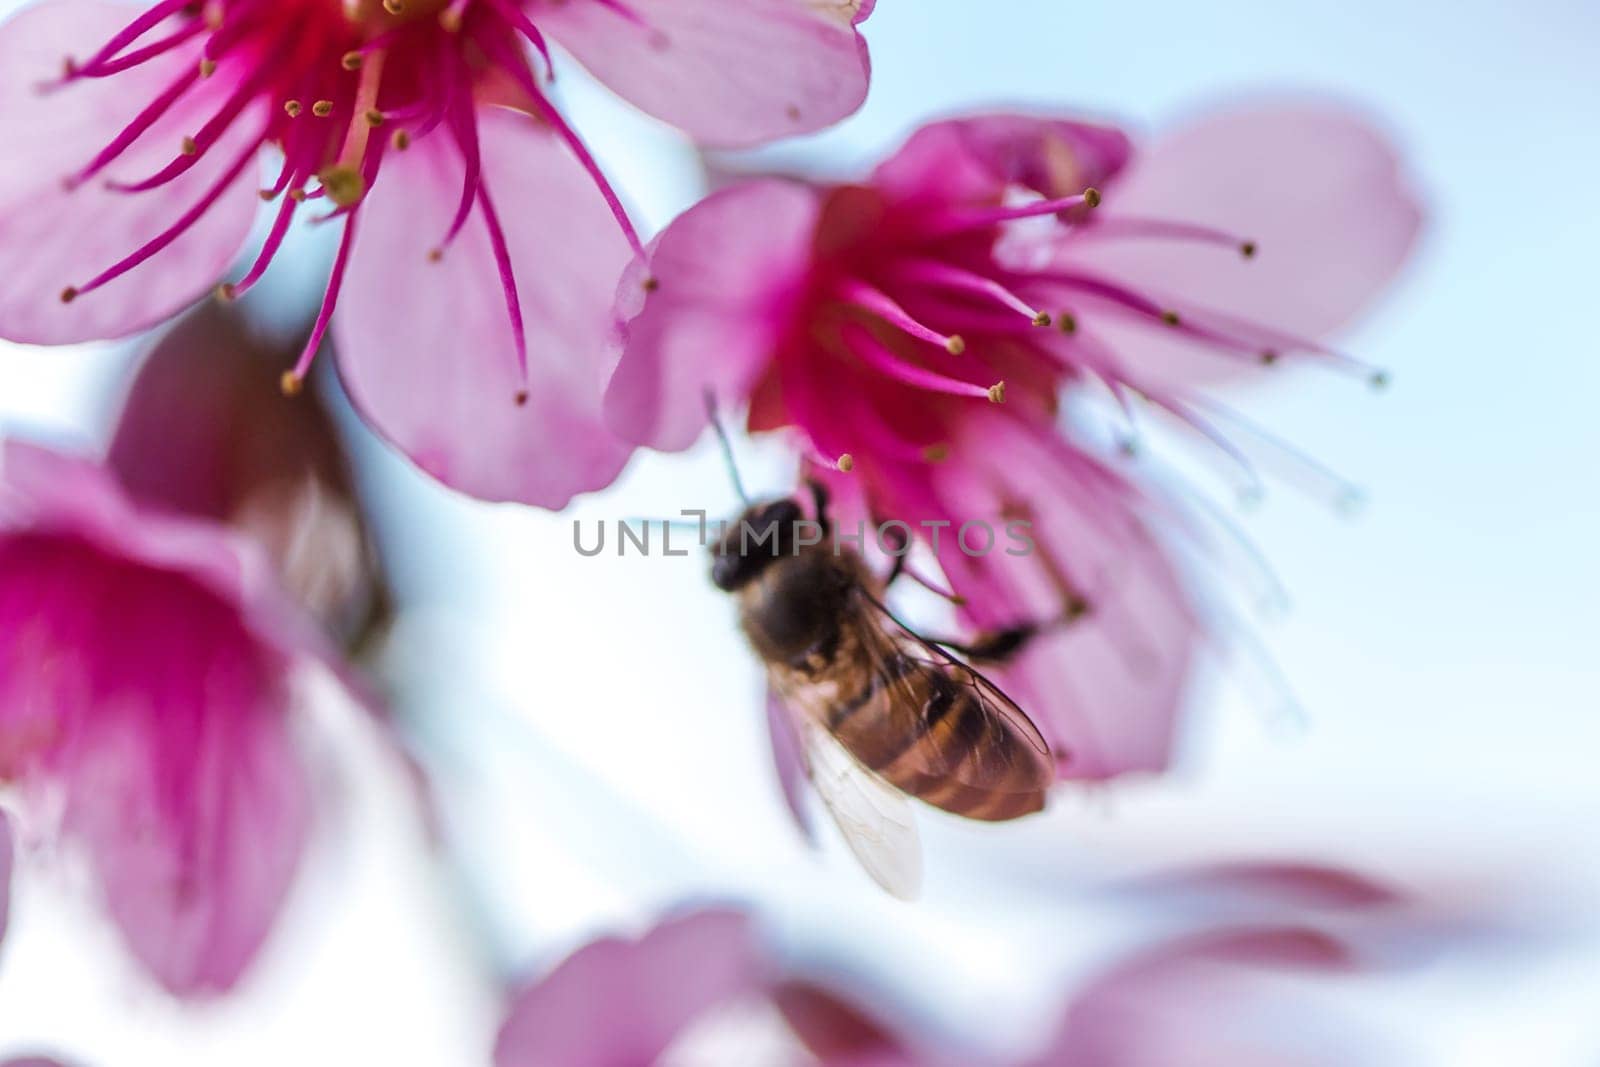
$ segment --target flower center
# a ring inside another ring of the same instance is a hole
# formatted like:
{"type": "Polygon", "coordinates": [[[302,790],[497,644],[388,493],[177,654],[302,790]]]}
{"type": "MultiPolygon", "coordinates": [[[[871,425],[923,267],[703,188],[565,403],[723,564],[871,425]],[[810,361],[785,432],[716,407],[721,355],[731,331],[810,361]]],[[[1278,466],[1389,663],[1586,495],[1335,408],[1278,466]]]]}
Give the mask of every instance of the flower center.
{"type": "MultiPolygon", "coordinates": [[[[321,200],[329,209],[315,221],[343,220],[344,232],[322,308],[304,353],[283,379],[284,392],[296,393],[327,327],[354,235],[358,209],[377,179],[386,151],[405,151],[415,139],[439,133],[453,140],[465,164],[462,194],[451,224],[430,258],[440,259],[476,210],[488,228],[503,286],[520,372],[527,374],[525,331],[507,244],[482,173],[476,129],[477,94],[490,79],[497,85],[494,102],[518,108],[546,124],[587,169],[637,254],[644,250],[617,197],[577,135],[546,97],[533,57],[550,71],[545,39],[516,0],[160,0],[87,59],[67,61],[64,82],[107,78],[154,61],[168,62],[176,78],[91,160],[66,180],[71,188],[98,176],[161,119],[191,114],[196,122],[171,162],[143,180],[109,182],[111,188],[134,194],[166,185],[211,153],[241,121],[259,123],[213,185],[165,231],[91,279],[61,291],[65,303],[87,295],[161,252],[199,219],[244,174],[262,147],[273,144],[283,152],[282,168],[261,199],[282,203],[257,260],[241,280],[220,287],[224,298],[239,297],[258,281],[277,252],[300,205],[321,200]]],[[[619,0],[594,0],[619,9],[619,0]]]]}

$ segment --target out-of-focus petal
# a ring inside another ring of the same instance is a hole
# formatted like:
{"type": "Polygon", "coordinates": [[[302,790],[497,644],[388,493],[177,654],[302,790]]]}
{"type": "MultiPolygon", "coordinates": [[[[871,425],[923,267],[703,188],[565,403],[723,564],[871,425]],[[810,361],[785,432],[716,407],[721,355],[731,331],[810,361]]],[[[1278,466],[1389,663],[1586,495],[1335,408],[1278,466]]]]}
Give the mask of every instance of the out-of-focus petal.
{"type": "Polygon", "coordinates": [[[257,951],[276,918],[301,855],[309,817],[310,793],[288,729],[288,662],[251,632],[236,606],[184,573],[109,554],[81,537],[41,528],[0,538],[0,568],[6,589],[0,601],[0,653],[5,680],[0,689],[0,722],[32,773],[60,783],[66,796],[63,829],[85,844],[111,914],[133,953],[162,984],[178,995],[212,994],[232,987],[257,951]]]}
{"type": "Polygon", "coordinates": [[[586,173],[548,129],[521,115],[503,111],[482,114],[479,125],[484,174],[505,232],[527,334],[528,380],[520,374],[505,294],[481,206],[437,263],[428,254],[444,239],[461,193],[464,165],[446,137],[430,137],[386,159],[383,178],[366,200],[335,323],[339,372],[355,405],[378,432],[439,481],[480,498],[561,508],[577,493],[603,488],[614,479],[632,451],[603,426],[599,409],[610,361],[607,355],[612,293],[629,257],[627,245],[586,173]]]}
{"type": "Polygon", "coordinates": [[[942,540],[940,559],[955,592],[967,598],[969,621],[984,630],[1060,618],[1073,594],[1087,601],[1088,614],[1035,641],[1013,665],[990,672],[1034,719],[1056,751],[1062,777],[1099,780],[1130,772],[1164,770],[1171,757],[1176,723],[1201,633],[1193,607],[1173,562],[1140,517],[1135,490],[1089,457],[1076,454],[1046,428],[1038,430],[1000,415],[973,419],[967,443],[954,446],[969,462],[936,467],[943,514],[957,523],[942,540]],[[994,548],[981,553],[984,531],[975,527],[964,551],[958,537],[961,522],[986,520],[994,530],[994,548]],[[1011,536],[999,515],[1032,523],[1023,536],[1011,536]]]}
{"type": "Polygon", "coordinates": [[[29,526],[76,537],[113,555],[157,569],[181,573],[239,608],[265,643],[290,659],[306,653],[331,661],[333,657],[316,631],[282,595],[273,565],[253,543],[211,523],[137,509],[103,467],[87,460],[10,439],[0,444],[0,534],[29,526]]]}
{"type": "MultiPolygon", "coordinates": [[[[1394,145],[1363,116],[1331,103],[1264,103],[1217,112],[1157,138],[1108,191],[1098,218],[1111,223],[1120,217],[1177,221],[1219,228],[1257,244],[1253,258],[1205,243],[1143,238],[1092,237],[1092,227],[1070,246],[1070,258],[1171,302],[1181,310],[1207,309],[1316,340],[1351,321],[1390,285],[1415,245],[1422,219],[1418,198],[1400,165],[1394,145]]],[[[1113,339],[1144,374],[1207,378],[1248,371],[1253,363],[1212,355],[1154,329],[1115,327],[1113,339]]]]}
{"type": "Polygon", "coordinates": [[[137,370],[119,416],[106,463],[138,503],[225,522],[254,536],[276,561],[283,584],[295,599],[337,633],[352,631],[364,623],[375,605],[377,560],[364,528],[351,469],[315,376],[305,384],[307,395],[286,401],[277,389],[281,374],[294,361],[300,345],[272,338],[255,329],[237,306],[207,301],[179,322],[154,345],[137,370]]]}
{"type": "Polygon", "coordinates": [[[1201,1067],[1323,1067],[1365,1061],[1357,1051],[1368,1049],[1338,1018],[1322,1015],[1271,980],[1285,973],[1343,972],[1352,966],[1351,954],[1341,942],[1319,931],[1300,927],[1252,927],[1197,935],[1157,947],[1114,966],[1076,995],[1050,1048],[1032,1063],[1038,1067],[1147,1067],[1176,1063],[1201,1067]]]}
{"type": "Polygon", "coordinates": [[[29,1055],[0,1061],[0,1067],[69,1067],[64,1062],[50,1057],[29,1055]]]}
{"type": "Polygon", "coordinates": [[[873,0],[626,0],[628,15],[605,3],[540,3],[533,19],[602,81],[630,102],[710,145],[741,146],[814,131],[854,113],[864,100],[871,68],[867,48],[856,27],[872,13],[873,0]]]}
{"type": "Polygon", "coordinates": [[[647,294],[636,278],[625,279],[619,297],[619,314],[632,318],[624,324],[625,349],[604,401],[608,424],[625,439],[668,451],[688,448],[708,423],[706,395],[709,389],[725,408],[738,407],[765,367],[786,321],[795,291],[809,265],[819,209],[818,197],[806,187],[782,181],[758,181],[726,189],[709,197],[677,219],[654,244],[650,268],[655,289],[647,294]]]}
{"type": "Polygon", "coordinates": [[[1085,122],[1010,114],[996,114],[948,120],[925,125],[873,173],[873,185],[896,198],[952,203],[998,200],[1008,188],[1030,190],[1049,200],[1075,196],[1109,181],[1125,166],[1132,150],[1129,140],[1119,129],[1085,122]]]}
{"type": "Polygon", "coordinates": [[[763,988],[767,969],[748,917],[734,911],[706,910],[663,923],[638,940],[603,939],[584,946],[518,996],[498,1037],[495,1052],[495,1067],[632,1067],[653,1062],[691,1022],[714,1007],[763,988]]]}
{"type": "Polygon", "coordinates": [[[1225,863],[1155,875],[1115,887],[1118,897],[1152,894],[1236,902],[1257,912],[1267,907],[1360,910],[1383,908],[1402,904],[1409,898],[1395,889],[1355,871],[1313,863],[1278,861],[1225,863]]]}
{"type": "Polygon", "coordinates": [[[6,164],[0,175],[0,336],[13,341],[54,344],[125,335],[164,319],[213,285],[242,247],[258,207],[255,160],[247,163],[207,212],[148,264],[66,304],[61,297],[67,287],[82,285],[173,225],[230,171],[261,127],[256,111],[249,111],[187,172],[156,190],[133,195],[107,188],[104,179],[140,180],[158,171],[177,155],[182,138],[195,132],[229,87],[221,72],[175,106],[102,174],[69,190],[64,180],[85,166],[166,86],[197,63],[198,42],[109,79],[80,79],[63,88],[41,91],[41,86],[61,77],[64,60],[104,41],[138,14],[138,7],[102,0],[48,0],[20,12],[0,27],[0,144],[6,145],[6,164]]]}
{"type": "Polygon", "coordinates": [[[793,1031],[822,1064],[856,1067],[887,1067],[891,1064],[911,1065],[918,1062],[897,1036],[880,1021],[867,1015],[862,1007],[825,988],[804,980],[790,979],[776,983],[771,992],[773,1002],[793,1031]]]}

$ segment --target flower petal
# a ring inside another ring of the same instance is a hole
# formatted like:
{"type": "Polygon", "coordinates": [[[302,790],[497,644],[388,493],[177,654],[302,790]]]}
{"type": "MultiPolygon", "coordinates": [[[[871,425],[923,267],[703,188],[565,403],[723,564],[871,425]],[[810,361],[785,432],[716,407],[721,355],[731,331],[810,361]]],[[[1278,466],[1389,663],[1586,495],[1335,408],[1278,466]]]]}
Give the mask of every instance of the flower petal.
{"type": "Polygon", "coordinates": [[[996,113],[936,122],[918,129],[903,147],[875,170],[872,184],[895,198],[949,203],[998,201],[1009,187],[1030,190],[1049,200],[1074,196],[1107,183],[1124,167],[1132,151],[1127,136],[1115,128],[1078,121],[996,113]]]}
{"type": "Polygon", "coordinates": [[[356,406],[378,432],[439,481],[477,497],[561,508],[577,493],[602,488],[616,478],[631,450],[604,427],[599,409],[610,362],[607,353],[611,298],[630,251],[588,175],[548,130],[523,116],[499,110],[479,117],[484,179],[498,202],[527,332],[528,375],[522,379],[506,299],[481,206],[438,263],[428,255],[448,232],[466,169],[446,136],[436,135],[386,159],[383,177],[366,200],[335,323],[339,372],[356,406]]]}
{"type": "Polygon", "coordinates": [[[708,1010],[764,986],[766,967],[748,917],[731,910],[707,910],[664,922],[636,942],[609,938],[592,942],[571,955],[550,974],[518,995],[496,1041],[495,1067],[623,1067],[653,1063],[685,1027],[708,1010]]]}
{"type": "Polygon", "coordinates": [[[1025,551],[997,530],[997,547],[981,555],[961,549],[959,539],[946,536],[939,557],[955,592],[967,598],[969,620],[983,630],[1061,618],[1067,598],[1077,594],[1088,602],[1088,614],[1035,641],[1015,664],[990,673],[1036,722],[1054,748],[1063,778],[1100,780],[1131,772],[1164,770],[1170,760],[1175,731],[1201,634],[1192,604],[1174,565],[1140,517],[1132,488],[1088,457],[1076,455],[1067,444],[1004,416],[978,418],[952,452],[973,458],[967,466],[951,461],[934,469],[944,514],[957,524],[1025,509],[1032,546],[1025,551]]]}
{"type": "Polygon", "coordinates": [[[213,285],[245,242],[258,205],[253,158],[198,220],[149,262],[66,304],[61,297],[68,286],[81,286],[173,225],[231,171],[261,126],[257,109],[249,109],[185,174],[155,190],[132,194],[108,189],[102,177],[143,179],[176,156],[183,136],[194,132],[229,87],[221,73],[175,105],[101,175],[69,190],[64,179],[82,168],[179,74],[196,64],[198,42],[107,79],[79,79],[44,93],[39,86],[61,76],[64,59],[105,41],[138,13],[138,8],[104,0],[45,0],[0,25],[0,139],[13,163],[0,172],[0,278],[0,337],[13,341],[54,344],[125,335],[162,320],[213,285]]]}
{"type": "Polygon", "coordinates": [[[302,606],[336,632],[364,623],[380,594],[378,564],[364,526],[349,461],[315,375],[305,383],[307,395],[285,404],[277,388],[282,371],[293,364],[300,345],[292,336],[273,336],[254,327],[238,306],[207,300],[178,322],[151,347],[132,381],[105,461],[130,497],[139,503],[230,524],[254,536],[276,562],[284,586],[302,606]]]}
{"type": "Polygon", "coordinates": [[[624,351],[604,401],[608,424],[625,439],[669,451],[688,448],[708,423],[705,397],[708,390],[727,408],[739,407],[767,364],[787,320],[789,305],[811,262],[812,242],[821,206],[814,191],[790,182],[769,180],[741,184],[715,193],[678,218],[654,243],[650,268],[656,288],[647,295],[636,279],[625,279],[619,295],[619,312],[624,318],[624,351]]]}
{"type": "MultiPolygon", "coordinates": [[[[1072,259],[1183,309],[1207,309],[1315,340],[1355,319],[1392,281],[1414,247],[1423,219],[1418,197],[1403,174],[1394,144],[1360,115],[1334,104],[1264,103],[1215,113],[1158,138],[1107,192],[1100,218],[1127,216],[1211,225],[1257,244],[1252,259],[1215,245],[1154,239],[1092,238],[1073,243],[1072,259]]],[[[1135,329],[1138,339],[1129,349],[1150,374],[1163,374],[1177,362],[1186,378],[1226,376],[1254,364],[1207,354],[1154,328],[1135,329]]]]}
{"type": "Polygon", "coordinates": [[[265,642],[289,660],[306,654],[333,664],[334,658],[316,628],[309,625],[283,596],[273,565],[254,543],[213,523],[142,511],[130,502],[104,468],[84,459],[13,440],[0,442],[0,536],[33,528],[72,536],[106,552],[153,568],[180,573],[235,606],[265,642]]]}
{"type": "Polygon", "coordinates": [[[855,27],[871,14],[875,0],[627,0],[623,3],[551,3],[539,5],[533,19],[609,87],[641,109],[680,128],[705,144],[743,146],[822,129],[856,111],[865,99],[871,67],[866,45],[855,27]]]}
{"type": "Polygon", "coordinates": [[[1219,929],[1172,940],[1131,956],[1090,981],[1074,998],[1048,1051],[1033,1062],[1040,1067],[1065,1063],[1117,1067],[1179,1062],[1197,1067],[1308,1067],[1357,1062],[1387,1062],[1390,1056],[1377,1057],[1369,1039],[1341,1016],[1319,1012],[1301,984],[1283,980],[1354,970],[1352,951],[1342,941],[1316,930],[1297,926],[1259,926],[1219,929]]]}
{"type": "Polygon", "coordinates": [[[66,799],[62,829],[86,846],[109,911],[133,954],[171,992],[185,997],[222,992],[234,985],[259,949],[278,914],[303,850],[310,812],[310,791],[289,730],[287,662],[254,634],[236,606],[185,574],[112,554],[72,533],[41,527],[0,538],[0,662],[4,663],[0,716],[13,740],[22,738],[25,780],[60,782],[66,799]]]}

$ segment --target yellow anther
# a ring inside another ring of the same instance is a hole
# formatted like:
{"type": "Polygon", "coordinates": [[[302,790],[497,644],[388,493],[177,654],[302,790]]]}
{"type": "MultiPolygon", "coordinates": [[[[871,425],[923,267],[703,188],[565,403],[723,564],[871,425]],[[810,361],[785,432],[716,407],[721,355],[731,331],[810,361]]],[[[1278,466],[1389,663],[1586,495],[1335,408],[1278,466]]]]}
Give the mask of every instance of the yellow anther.
{"type": "Polygon", "coordinates": [[[337,165],[323,169],[318,176],[326,195],[339,207],[349,207],[359,202],[366,191],[365,180],[359,171],[352,167],[337,165]]]}

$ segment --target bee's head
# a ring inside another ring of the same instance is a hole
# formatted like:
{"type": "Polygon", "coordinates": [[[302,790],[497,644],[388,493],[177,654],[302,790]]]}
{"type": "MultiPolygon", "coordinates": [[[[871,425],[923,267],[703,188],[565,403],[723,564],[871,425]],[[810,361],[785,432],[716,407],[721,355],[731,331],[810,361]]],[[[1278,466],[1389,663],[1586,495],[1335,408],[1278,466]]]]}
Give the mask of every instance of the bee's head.
{"type": "Polygon", "coordinates": [[[779,500],[752,505],[735,522],[730,524],[723,536],[711,549],[713,558],[712,579],[719,589],[729,592],[736,591],[757,577],[775,560],[792,553],[796,527],[804,516],[800,505],[790,497],[779,500]]]}

